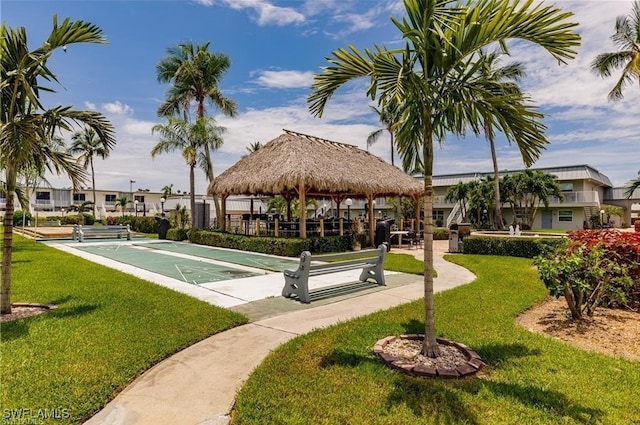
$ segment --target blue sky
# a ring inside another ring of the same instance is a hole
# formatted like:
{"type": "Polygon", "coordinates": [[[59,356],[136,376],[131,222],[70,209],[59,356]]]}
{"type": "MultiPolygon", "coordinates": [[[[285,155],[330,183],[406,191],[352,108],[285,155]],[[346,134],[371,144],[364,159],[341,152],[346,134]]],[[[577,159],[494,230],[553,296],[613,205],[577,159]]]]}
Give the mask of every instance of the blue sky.
{"type": "MultiPolygon", "coordinates": [[[[318,73],[333,50],[352,44],[361,49],[382,43],[390,48],[400,46],[399,32],[388,17],[402,17],[402,1],[346,0],[186,0],[74,1],[2,0],[1,19],[10,27],[26,26],[31,48],[39,46],[51,31],[53,15],[88,21],[103,28],[109,45],[83,44],[69,46],[67,52],[57,51],[48,64],[61,82],[56,94],[45,99],[49,105],[59,104],[101,111],[116,127],[117,146],[106,161],[96,161],[96,185],[100,188],[129,191],[129,180],[136,180],[134,187],[156,191],[171,183],[177,189],[188,190],[188,169],[179,153],[150,157],[150,151],[159,139],[149,131],[154,124],[165,122],[155,114],[168,86],[157,82],[155,67],[168,48],[189,39],[195,43],[211,42],[211,50],[229,55],[232,66],[219,85],[223,93],[237,102],[240,114],[234,119],[220,116],[211,108],[218,125],[225,126],[224,145],[213,157],[216,175],[235,163],[246,151],[246,146],[258,141],[264,144],[281,134],[284,128],[366,148],[367,135],[381,126],[369,107],[371,100],[365,97],[365,79],[341,88],[331,100],[321,120],[309,114],[306,101],[314,73],[318,73]]],[[[546,115],[550,143],[534,167],[589,164],[610,177],[615,186],[622,186],[640,171],[640,92],[637,85],[629,86],[621,103],[607,102],[607,94],[617,78],[602,79],[591,72],[589,65],[597,53],[616,50],[610,39],[617,16],[629,14],[633,1],[555,1],[556,5],[573,12],[583,40],[577,57],[567,65],[558,65],[544,50],[516,43],[505,63],[516,59],[526,65],[527,77],[521,84],[546,115]]],[[[450,137],[435,153],[435,175],[492,170],[488,143],[483,139],[450,137]]],[[[523,169],[517,148],[498,140],[498,162],[501,169],[523,169]]],[[[368,150],[390,162],[389,140],[386,134],[368,150]]],[[[196,192],[203,193],[207,187],[204,175],[199,171],[196,177],[196,192]]],[[[48,179],[56,187],[70,186],[68,179],[54,176],[48,179]]]]}

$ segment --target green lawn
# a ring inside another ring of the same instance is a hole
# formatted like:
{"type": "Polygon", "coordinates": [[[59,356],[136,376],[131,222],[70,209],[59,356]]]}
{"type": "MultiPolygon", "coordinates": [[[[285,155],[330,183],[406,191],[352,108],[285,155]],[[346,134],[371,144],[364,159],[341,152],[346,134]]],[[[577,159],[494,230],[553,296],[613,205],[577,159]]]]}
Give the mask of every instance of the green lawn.
{"type": "Polygon", "coordinates": [[[233,420],[234,424],[536,424],[625,424],[640,423],[640,411],[637,407],[640,376],[637,363],[582,350],[565,343],[518,328],[513,318],[520,312],[543,299],[547,293],[529,259],[465,255],[447,257],[474,272],[478,277],[473,283],[436,295],[436,325],[439,335],[464,343],[475,349],[489,365],[477,377],[451,381],[413,378],[387,368],[372,352],[372,345],[382,337],[407,333],[421,333],[423,329],[423,303],[419,301],[313,332],[295,339],[276,350],[254,371],[238,395],[233,420]]]}
{"type": "Polygon", "coordinates": [[[153,365],[174,353],[217,332],[245,323],[247,319],[243,315],[213,306],[154,284],[96,264],[18,236],[14,236],[12,302],[55,303],[59,308],[44,315],[1,324],[0,403],[3,414],[9,409],[66,409],[70,417],[49,422],[58,424],[79,422],[93,415],[138,375],[153,365]]]}

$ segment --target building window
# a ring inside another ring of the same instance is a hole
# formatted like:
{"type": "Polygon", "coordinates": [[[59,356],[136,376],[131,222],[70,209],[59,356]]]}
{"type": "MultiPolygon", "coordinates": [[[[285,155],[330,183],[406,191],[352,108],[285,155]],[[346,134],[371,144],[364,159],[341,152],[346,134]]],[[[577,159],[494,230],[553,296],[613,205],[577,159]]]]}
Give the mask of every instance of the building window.
{"type": "Polygon", "coordinates": [[[106,194],[105,197],[105,202],[109,203],[115,203],[116,201],[116,195],[114,194],[106,194]]]}
{"type": "Polygon", "coordinates": [[[573,220],[573,211],[569,210],[562,210],[558,211],[558,220],[561,222],[572,222],[573,220]]]}
{"type": "Polygon", "coordinates": [[[140,203],[144,203],[145,201],[145,197],[141,195],[135,195],[134,197],[134,201],[138,201],[140,203]]]}
{"type": "Polygon", "coordinates": [[[573,183],[569,182],[570,183],[559,183],[559,186],[562,192],[570,192],[574,190],[574,187],[573,183]]]}
{"type": "Polygon", "coordinates": [[[436,227],[442,227],[444,224],[444,211],[442,210],[434,210],[432,211],[432,215],[433,223],[434,223],[436,227]]]}
{"type": "Polygon", "coordinates": [[[50,192],[42,192],[38,191],[37,193],[36,191],[36,200],[39,201],[49,201],[50,199],[50,192]]]}
{"type": "Polygon", "coordinates": [[[86,195],[83,193],[74,193],[73,196],[73,201],[76,202],[85,202],[86,200],[86,195]]]}

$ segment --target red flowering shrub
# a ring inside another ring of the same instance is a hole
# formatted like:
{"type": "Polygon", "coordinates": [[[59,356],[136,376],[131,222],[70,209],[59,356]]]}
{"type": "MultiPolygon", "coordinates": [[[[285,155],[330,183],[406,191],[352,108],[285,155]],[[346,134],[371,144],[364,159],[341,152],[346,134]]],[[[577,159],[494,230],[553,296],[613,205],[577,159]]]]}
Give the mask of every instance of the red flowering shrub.
{"type": "Polygon", "coordinates": [[[615,261],[628,269],[629,275],[634,281],[636,285],[640,285],[640,234],[629,232],[622,232],[612,229],[606,229],[602,230],[580,230],[568,233],[568,237],[570,242],[567,250],[572,251],[580,246],[585,246],[588,250],[601,242],[605,252],[605,257],[611,261],[615,261]]]}
{"type": "Polygon", "coordinates": [[[541,279],[553,295],[557,297],[564,295],[573,318],[581,318],[584,312],[590,316],[598,305],[617,307],[624,305],[640,311],[640,233],[628,233],[608,229],[606,230],[584,230],[568,233],[568,242],[566,246],[549,255],[539,255],[535,260],[541,279]]]}

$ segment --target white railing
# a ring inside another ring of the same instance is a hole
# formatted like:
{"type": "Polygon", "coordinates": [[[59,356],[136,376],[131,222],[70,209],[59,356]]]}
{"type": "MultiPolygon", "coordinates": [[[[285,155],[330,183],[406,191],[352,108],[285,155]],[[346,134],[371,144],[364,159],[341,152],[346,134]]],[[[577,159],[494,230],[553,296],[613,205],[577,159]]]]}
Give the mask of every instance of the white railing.
{"type": "Polygon", "coordinates": [[[577,191],[573,192],[563,192],[564,199],[561,201],[555,197],[549,197],[549,204],[553,204],[584,203],[588,203],[590,204],[595,203],[599,203],[599,195],[597,191],[577,191]]]}
{"type": "Polygon", "coordinates": [[[448,229],[454,220],[457,222],[460,215],[460,211],[461,207],[460,206],[460,202],[456,203],[451,212],[447,218],[446,225],[448,229]]]}

